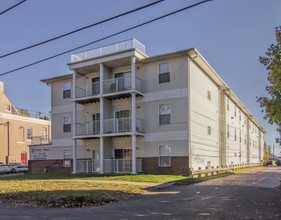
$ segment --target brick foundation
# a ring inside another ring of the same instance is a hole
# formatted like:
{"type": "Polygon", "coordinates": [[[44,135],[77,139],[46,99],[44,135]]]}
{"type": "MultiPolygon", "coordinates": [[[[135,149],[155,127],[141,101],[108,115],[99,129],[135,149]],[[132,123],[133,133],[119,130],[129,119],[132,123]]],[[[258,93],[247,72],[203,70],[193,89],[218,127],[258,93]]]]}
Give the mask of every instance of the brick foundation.
{"type": "Polygon", "coordinates": [[[150,174],[165,174],[184,175],[189,175],[188,162],[189,162],[188,159],[190,159],[186,156],[187,157],[171,157],[171,166],[169,167],[159,167],[158,163],[158,157],[148,158],[142,158],[142,169],[143,173],[150,174]]]}
{"type": "Polygon", "coordinates": [[[71,173],[72,171],[72,160],[71,163],[71,167],[63,167],[63,160],[59,160],[59,159],[57,160],[29,160],[28,163],[28,173],[46,173],[44,172],[53,173],[71,173]],[[47,167],[47,171],[46,169],[47,167]]]}

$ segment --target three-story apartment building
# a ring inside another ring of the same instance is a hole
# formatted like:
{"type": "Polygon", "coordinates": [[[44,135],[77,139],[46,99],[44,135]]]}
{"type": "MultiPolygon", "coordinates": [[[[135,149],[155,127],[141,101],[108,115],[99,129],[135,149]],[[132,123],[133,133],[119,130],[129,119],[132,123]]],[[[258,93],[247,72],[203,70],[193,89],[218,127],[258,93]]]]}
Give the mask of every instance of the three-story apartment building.
{"type": "Polygon", "coordinates": [[[37,158],[31,153],[33,172],[41,172],[48,167],[48,171],[66,172],[129,173],[134,174],[140,172],[147,173],[188,174],[192,170],[243,164],[262,163],[262,157],[263,135],[265,131],[207,62],[195,48],[149,57],[145,53],[145,46],[133,39],[71,55],[72,61],[68,64],[72,74],[41,80],[52,86],[52,123],[53,141],[51,146],[47,147],[38,146],[32,148],[33,152],[46,152],[44,159],[37,158]],[[251,136],[250,123],[256,130],[255,137],[251,136]],[[255,148],[251,148],[250,139],[256,143],[255,148]]]}

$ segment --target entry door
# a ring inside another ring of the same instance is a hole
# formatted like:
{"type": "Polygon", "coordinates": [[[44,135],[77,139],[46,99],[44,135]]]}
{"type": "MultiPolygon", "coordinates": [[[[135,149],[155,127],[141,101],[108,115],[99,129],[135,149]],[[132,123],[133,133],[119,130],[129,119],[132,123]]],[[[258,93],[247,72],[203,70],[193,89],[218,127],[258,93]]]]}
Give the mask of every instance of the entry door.
{"type": "Polygon", "coordinates": [[[93,126],[93,134],[99,134],[100,132],[100,113],[94,113],[92,118],[93,126]]]}
{"type": "Polygon", "coordinates": [[[116,111],[115,114],[115,131],[116,133],[123,132],[129,132],[131,127],[131,111],[129,110],[123,110],[119,111],[116,111]]]}
{"type": "Polygon", "coordinates": [[[117,89],[118,91],[122,91],[130,89],[131,81],[131,76],[130,78],[131,72],[124,72],[122,73],[118,73],[114,75],[115,80],[116,78],[117,89]]]}
{"type": "Polygon", "coordinates": [[[98,95],[100,92],[100,85],[99,81],[100,83],[100,78],[98,77],[94,78],[92,78],[92,95],[98,95]]]}
{"type": "Polygon", "coordinates": [[[99,172],[100,170],[100,150],[93,150],[92,158],[93,160],[92,164],[93,166],[93,172],[99,172]]]}

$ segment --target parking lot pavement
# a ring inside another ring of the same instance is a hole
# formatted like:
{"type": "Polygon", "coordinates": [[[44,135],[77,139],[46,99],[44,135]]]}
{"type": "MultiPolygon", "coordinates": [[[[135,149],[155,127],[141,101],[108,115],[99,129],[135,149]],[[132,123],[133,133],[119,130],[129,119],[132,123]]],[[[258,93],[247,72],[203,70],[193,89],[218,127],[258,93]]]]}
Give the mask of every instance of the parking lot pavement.
{"type": "Polygon", "coordinates": [[[9,174],[0,174],[0,179],[6,177],[13,176],[22,175],[25,173],[11,173],[9,174]]]}

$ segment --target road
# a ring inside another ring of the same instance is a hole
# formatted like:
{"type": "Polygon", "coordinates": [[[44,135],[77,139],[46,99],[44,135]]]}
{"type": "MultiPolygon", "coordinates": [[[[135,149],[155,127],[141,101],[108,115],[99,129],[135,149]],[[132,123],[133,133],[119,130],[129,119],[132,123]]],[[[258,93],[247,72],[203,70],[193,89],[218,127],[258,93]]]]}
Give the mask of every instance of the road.
{"type": "Polygon", "coordinates": [[[198,184],[186,186],[172,186],[155,193],[128,200],[99,207],[76,209],[31,208],[8,205],[0,205],[0,219],[227,219],[281,219],[281,189],[275,188],[280,185],[281,177],[281,167],[267,167],[248,171],[240,174],[227,176],[229,177],[215,179],[198,184]]]}

